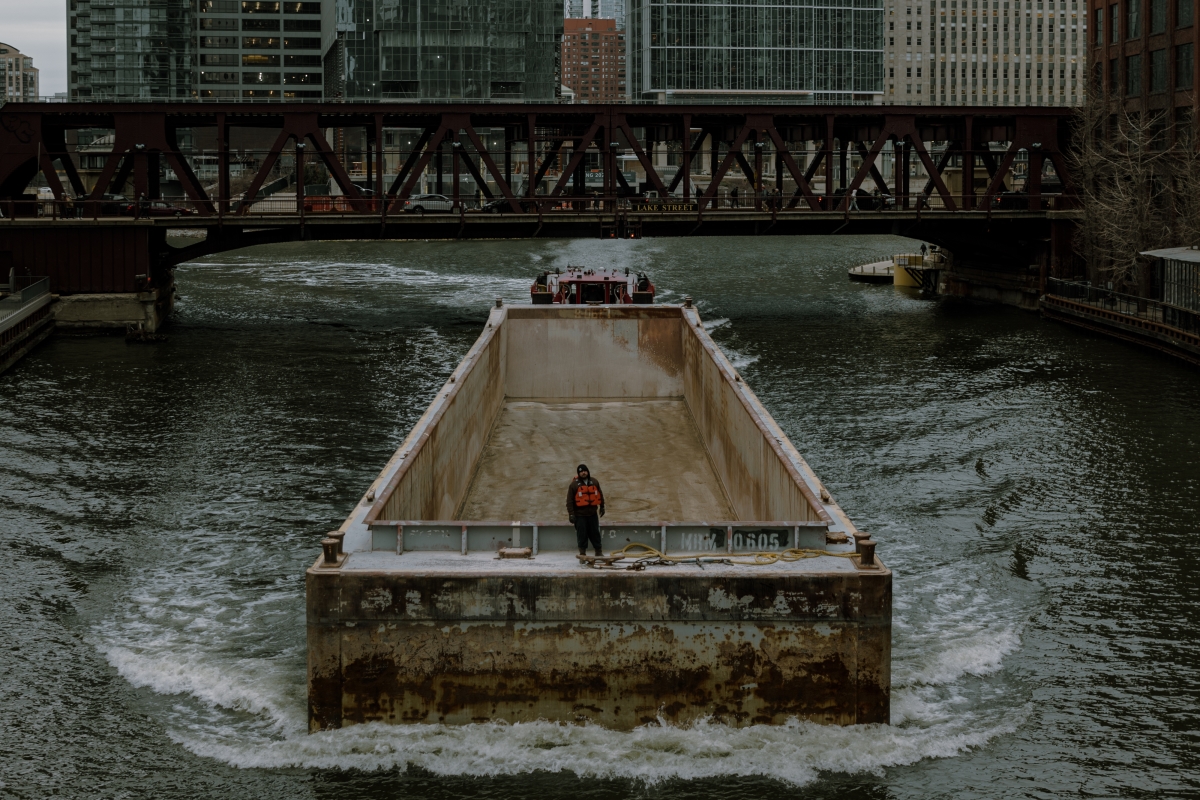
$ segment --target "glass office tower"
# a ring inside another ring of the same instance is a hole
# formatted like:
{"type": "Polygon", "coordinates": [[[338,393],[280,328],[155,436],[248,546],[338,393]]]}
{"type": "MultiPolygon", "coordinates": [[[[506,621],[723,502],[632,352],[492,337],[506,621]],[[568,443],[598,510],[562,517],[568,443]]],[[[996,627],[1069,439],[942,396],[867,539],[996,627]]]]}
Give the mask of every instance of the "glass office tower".
{"type": "Polygon", "coordinates": [[[626,22],[628,49],[627,67],[630,96],[634,102],[760,102],[827,103],[876,102],[883,88],[883,35],[884,13],[882,0],[774,0],[758,3],[747,0],[678,3],[659,0],[628,0],[626,22]]]}
{"type": "Polygon", "coordinates": [[[68,21],[69,95],[72,99],[181,99],[193,96],[195,67],[194,0],[67,0],[68,21]]]}
{"type": "Polygon", "coordinates": [[[546,101],[553,102],[558,95],[563,14],[562,0],[337,0],[335,25],[337,41],[326,53],[326,91],[337,85],[347,99],[546,101]]]}

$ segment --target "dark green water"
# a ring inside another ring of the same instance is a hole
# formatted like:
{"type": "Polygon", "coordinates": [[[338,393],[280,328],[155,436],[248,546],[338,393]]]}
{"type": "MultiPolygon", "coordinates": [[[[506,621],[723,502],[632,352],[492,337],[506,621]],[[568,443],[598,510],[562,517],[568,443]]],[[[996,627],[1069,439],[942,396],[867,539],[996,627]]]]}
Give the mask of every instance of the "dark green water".
{"type": "Polygon", "coordinates": [[[1196,574],[1200,465],[1200,374],[1164,359],[1011,310],[848,283],[844,269],[910,247],[897,238],[782,239],[289,245],[233,253],[179,269],[180,304],[166,344],[128,346],[120,338],[56,339],[0,380],[0,600],[9,614],[0,656],[0,797],[135,798],[743,798],[1200,797],[1200,604],[1196,574]],[[893,726],[645,729],[627,733],[545,724],[454,728],[366,726],[310,736],[305,730],[303,571],[316,555],[321,534],[340,522],[477,335],[494,296],[520,302],[536,269],[565,263],[648,268],[667,302],[695,296],[715,338],[859,526],[873,532],[895,577],[893,726]]]}

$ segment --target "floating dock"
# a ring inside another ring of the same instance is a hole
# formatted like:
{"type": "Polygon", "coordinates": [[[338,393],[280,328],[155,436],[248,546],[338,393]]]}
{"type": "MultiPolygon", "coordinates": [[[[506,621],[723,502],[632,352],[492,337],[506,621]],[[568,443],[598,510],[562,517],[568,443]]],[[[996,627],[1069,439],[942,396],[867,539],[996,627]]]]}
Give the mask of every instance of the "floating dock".
{"type": "Polygon", "coordinates": [[[892,284],[894,279],[894,270],[892,258],[882,261],[874,262],[851,268],[848,272],[848,276],[851,281],[869,283],[892,284]]]}
{"type": "Polygon", "coordinates": [[[480,337],[340,529],[322,541],[324,552],[307,572],[309,722],[312,731],[365,722],[458,724],[492,720],[590,722],[621,730],[661,720],[680,725],[708,716],[730,725],[782,724],[792,717],[837,725],[889,721],[892,574],[874,555],[875,543],[856,529],[704,330],[696,309],[686,306],[497,306],[480,337]],[[603,484],[607,513],[601,524],[605,552],[640,551],[601,569],[579,562],[574,528],[566,520],[566,488],[582,461],[603,484]]]}

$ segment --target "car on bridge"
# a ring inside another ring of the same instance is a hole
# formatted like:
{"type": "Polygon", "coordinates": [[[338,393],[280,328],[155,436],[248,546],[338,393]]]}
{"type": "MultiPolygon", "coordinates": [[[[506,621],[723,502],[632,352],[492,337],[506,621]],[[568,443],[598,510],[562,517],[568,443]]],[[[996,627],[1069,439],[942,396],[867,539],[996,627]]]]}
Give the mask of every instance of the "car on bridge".
{"type": "Polygon", "coordinates": [[[440,194],[417,194],[405,199],[403,210],[407,213],[448,212],[453,211],[453,202],[450,198],[440,194]]]}

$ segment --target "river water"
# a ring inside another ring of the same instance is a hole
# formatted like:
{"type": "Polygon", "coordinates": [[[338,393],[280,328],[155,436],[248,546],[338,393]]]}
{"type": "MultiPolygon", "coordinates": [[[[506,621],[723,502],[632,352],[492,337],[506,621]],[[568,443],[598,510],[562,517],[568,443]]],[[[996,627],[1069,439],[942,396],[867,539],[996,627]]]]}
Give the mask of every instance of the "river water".
{"type": "Polygon", "coordinates": [[[744,798],[1195,797],[1200,792],[1200,662],[1196,532],[1200,497],[1200,375],[1157,355],[1089,336],[1016,310],[847,282],[845,268],[913,246],[892,237],[461,243],[304,243],[233,252],[179,268],[177,311],[166,343],[128,346],[121,338],[55,339],[0,379],[0,601],[9,614],[0,655],[0,796],[18,798],[619,798],[744,798]],[[536,269],[569,264],[648,268],[666,302],[693,295],[713,335],[857,524],[873,532],[895,576],[893,725],[834,729],[805,724],[737,730],[711,724],[620,733],[545,723],[450,728],[365,726],[314,735],[305,733],[304,570],[479,333],[494,296],[522,302],[536,269]]]}

